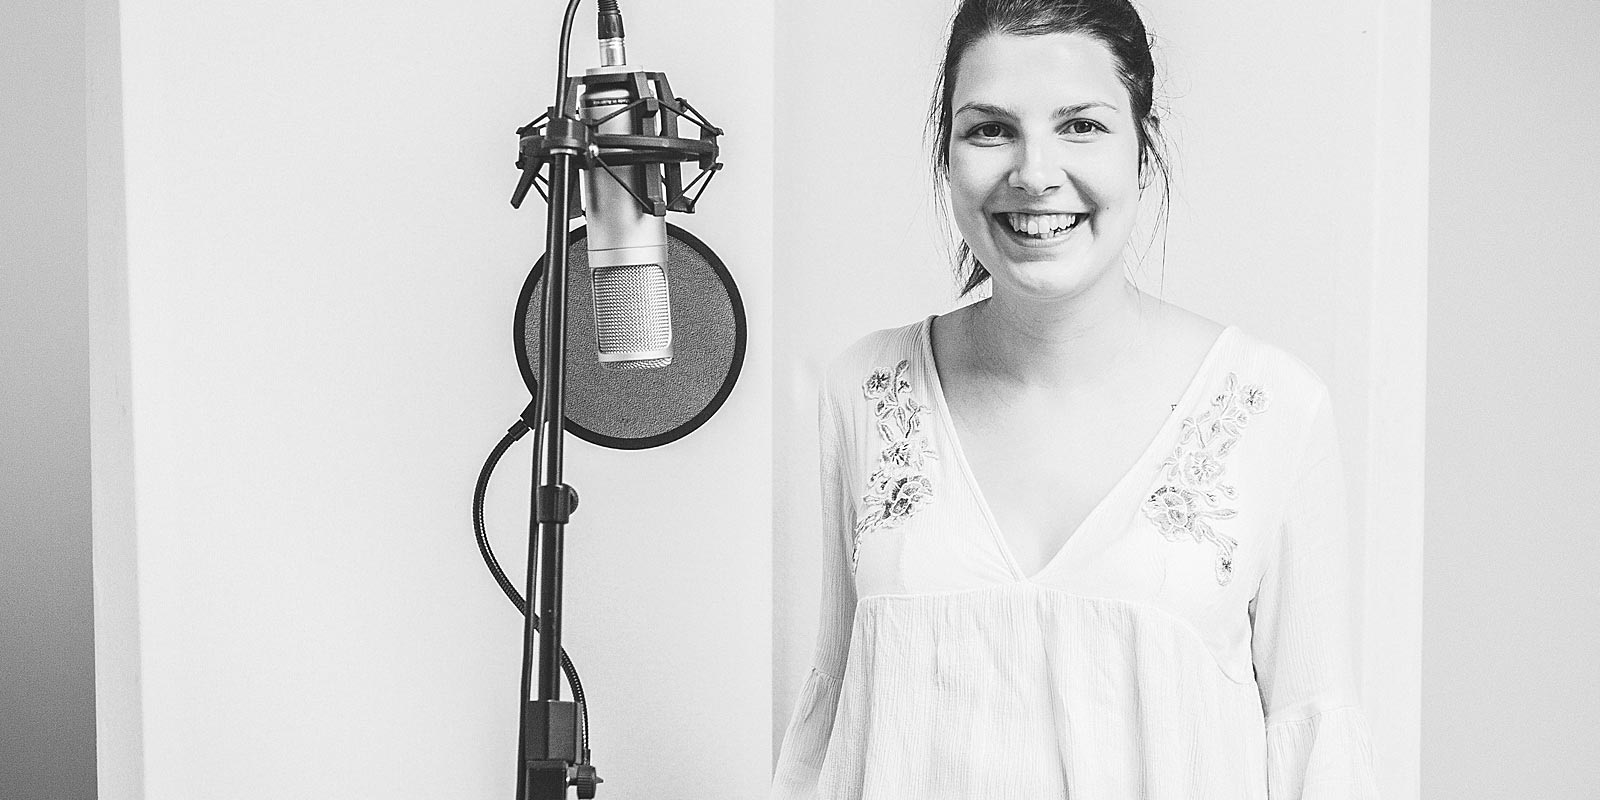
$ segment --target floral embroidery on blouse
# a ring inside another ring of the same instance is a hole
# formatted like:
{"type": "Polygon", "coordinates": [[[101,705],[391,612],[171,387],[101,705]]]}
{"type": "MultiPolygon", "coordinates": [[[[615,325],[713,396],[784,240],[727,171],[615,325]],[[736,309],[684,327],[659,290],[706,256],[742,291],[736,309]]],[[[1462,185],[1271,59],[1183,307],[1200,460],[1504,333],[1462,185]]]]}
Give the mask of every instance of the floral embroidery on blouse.
{"type": "Polygon", "coordinates": [[[851,566],[855,570],[861,542],[866,533],[878,527],[896,525],[926,506],[932,499],[934,484],[924,472],[925,462],[937,458],[923,432],[923,421],[929,409],[910,395],[909,360],[901,360],[892,371],[882,369],[874,371],[864,383],[864,392],[871,405],[884,446],[880,453],[878,468],[868,480],[868,489],[862,499],[864,510],[855,527],[851,566]]]}
{"type": "Polygon", "coordinates": [[[1221,481],[1226,471],[1224,459],[1239,440],[1251,416],[1266,411],[1268,400],[1266,389],[1254,384],[1240,386],[1236,373],[1229,372],[1224,390],[1214,397],[1210,408],[1197,415],[1185,418],[1179,440],[1172,454],[1161,466],[1165,484],[1156,489],[1142,504],[1142,509],[1169,542],[1188,537],[1197,542],[1210,542],[1216,547],[1215,574],[1219,584],[1227,585],[1233,577],[1233,553],[1237,543],[1233,538],[1216,530],[1208,521],[1233,518],[1237,510],[1222,505],[1237,498],[1235,487],[1221,481]]]}

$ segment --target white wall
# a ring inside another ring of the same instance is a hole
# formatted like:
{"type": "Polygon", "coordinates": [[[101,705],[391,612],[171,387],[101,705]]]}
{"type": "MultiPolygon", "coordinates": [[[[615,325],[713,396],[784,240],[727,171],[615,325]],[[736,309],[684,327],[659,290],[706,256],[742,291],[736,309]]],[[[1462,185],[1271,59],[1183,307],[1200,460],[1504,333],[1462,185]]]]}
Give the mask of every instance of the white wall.
{"type": "MultiPolygon", "coordinates": [[[[1362,665],[1385,790],[1390,797],[1416,793],[1420,606],[1422,351],[1425,294],[1426,2],[1198,4],[1152,0],[1138,4],[1157,41],[1158,82],[1176,167],[1170,229],[1137,273],[1141,287],[1220,321],[1234,323],[1306,359],[1332,386],[1349,474],[1352,530],[1368,560],[1357,568],[1363,606],[1387,599],[1380,620],[1366,620],[1362,665]],[[1384,437],[1390,428],[1410,426],[1411,437],[1384,437]]],[[[780,4],[777,62],[785,100],[778,106],[778,167],[774,415],[774,749],[781,736],[810,660],[816,626],[820,552],[814,395],[821,367],[860,334],[952,308],[954,288],[933,216],[923,126],[952,3],[819,1],[780,4]]]]}
{"type": "Polygon", "coordinates": [[[1600,31],[1600,5],[1582,0],[1553,1],[1534,8],[1473,0],[1437,5],[1434,12],[1431,269],[1429,288],[1427,550],[1424,693],[1424,786],[1426,797],[1592,798],[1600,781],[1600,694],[1595,687],[1600,621],[1600,542],[1594,535],[1600,500],[1583,485],[1600,465],[1600,427],[1592,403],[1600,393],[1600,329],[1594,309],[1600,298],[1600,244],[1594,234],[1600,203],[1600,164],[1592,157],[1600,89],[1592,46],[1600,31]]]}
{"type": "MultiPolygon", "coordinates": [[[[518,288],[543,244],[543,206],[510,209],[517,129],[551,102],[560,4],[127,0],[121,4],[128,287],[145,795],[152,798],[510,797],[514,778],[520,621],[483,567],[472,541],[468,504],[481,461],[526,402],[510,335],[518,288]]],[[[771,186],[771,12],[760,5],[637,2],[624,3],[632,61],[668,72],[675,88],[726,129],[724,169],[694,217],[675,219],[718,250],[737,278],[754,325],[742,382],[716,418],[683,442],[639,454],[570,445],[567,478],[584,500],[569,530],[565,641],[591,698],[594,753],[608,798],[753,797],[766,787],[769,719],[769,487],[771,186]]],[[[508,457],[489,494],[489,528],[509,573],[521,575],[527,524],[528,440],[508,457]]],[[[574,68],[594,65],[593,4],[586,4],[574,39],[574,68]]]]}

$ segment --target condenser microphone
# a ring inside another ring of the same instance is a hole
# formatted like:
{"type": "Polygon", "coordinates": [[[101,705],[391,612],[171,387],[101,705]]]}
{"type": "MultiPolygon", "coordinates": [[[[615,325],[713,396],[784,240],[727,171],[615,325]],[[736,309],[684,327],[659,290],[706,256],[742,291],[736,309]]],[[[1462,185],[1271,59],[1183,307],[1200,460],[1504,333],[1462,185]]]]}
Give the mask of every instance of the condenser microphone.
{"type": "MultiPolygon", "coordinates": [[[[718,139],[724,132],[673,90],[665,74],[628,66],[617,0],[598,0],[601,64],[581,76],[566,76],[566,52],[563,45],[557,103],[518,131],[520,179],[510,201],[517,208],[534,187],[550,201],[549,240],[566,242],[560,252],[546,252],[531,269],[518,300],[515,335],[519,369],[532,396],[542,398],[547,342],[553,331],[563,330],[561,391],[566,430],[592,443],[618,449],[642,449],[668,444],[695,430],[720,408],[738,377],[746,348],[747,328],[743,305],[731,274],[708,245],[664,219],[669,212],[694,213],[697,201],[720,168],[718,139]],[[546,269],[565,275],[560,320],[553,328],[544,315],[546,269]],[[540,175],[556,155],[567,156],[566,181],[540,175]],[[683,164],[697,165],[700,173],[685,182],[683,164]],[[699,129],[692,137],[680,132],[681,122],[699,129]],[[587,224],[570,230],[570,220],[581,215],[587,224]],[[580,205],[571,194],[581,187],[585,198],[580,205]]],[[[570,0],[561,38],[564,44],[577,1],[570,0]]]]}
{"type": "MultiPolygon", "coordinates": [[[[650,213],[639,200],[648,194],[648,170],[659,169],[654,164],[633,164],[591,169],[584,172],[586,235],[599,365],[616,371],[660,368],[672,363],[672,318],[667,276],[667,227],[664,217],[650,213]]],[[[582,116],[597,134],[657,136],[656,99],[649,81],[589,85],[581,100],[582,116]],[[645,94],[643,98],[633,97],[635,91],[645,94]]],[[[641,72],[626,65],[621,16],[601,13],[599,38],[603,65],[586,71],[587,76],[620,75],[641,72]]]]}

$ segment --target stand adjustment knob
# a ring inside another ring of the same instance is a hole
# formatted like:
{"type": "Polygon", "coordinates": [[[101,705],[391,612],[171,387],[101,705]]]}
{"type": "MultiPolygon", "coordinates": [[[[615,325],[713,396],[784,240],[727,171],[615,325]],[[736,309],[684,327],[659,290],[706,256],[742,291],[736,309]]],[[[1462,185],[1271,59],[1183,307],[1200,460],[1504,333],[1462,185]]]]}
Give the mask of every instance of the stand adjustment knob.
{"type": "Polygon", "coordinates": [[[580,800],[592,800],[596,796],[597,784],[604,782],[597,774],[596,770],[592,765],[582,764],[576,766],[576,776],[572,781],[577,790],[577,795],[580,800]]]}

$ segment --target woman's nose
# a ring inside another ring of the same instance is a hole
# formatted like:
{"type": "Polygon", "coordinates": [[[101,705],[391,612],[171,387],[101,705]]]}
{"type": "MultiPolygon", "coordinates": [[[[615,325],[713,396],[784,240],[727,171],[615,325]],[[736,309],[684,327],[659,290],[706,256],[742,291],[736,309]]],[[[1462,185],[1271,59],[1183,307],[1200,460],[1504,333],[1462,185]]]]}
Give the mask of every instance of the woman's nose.
{"type": "Polygon", "coordinates": [[[1013,166],[1009,178],[1009,185],[1033,195],[1041,195],[1059,187],[1067,180],[1060,152],[1046,143],[1025,143],[1018,149],[1017,161],[1013,166]]]}

